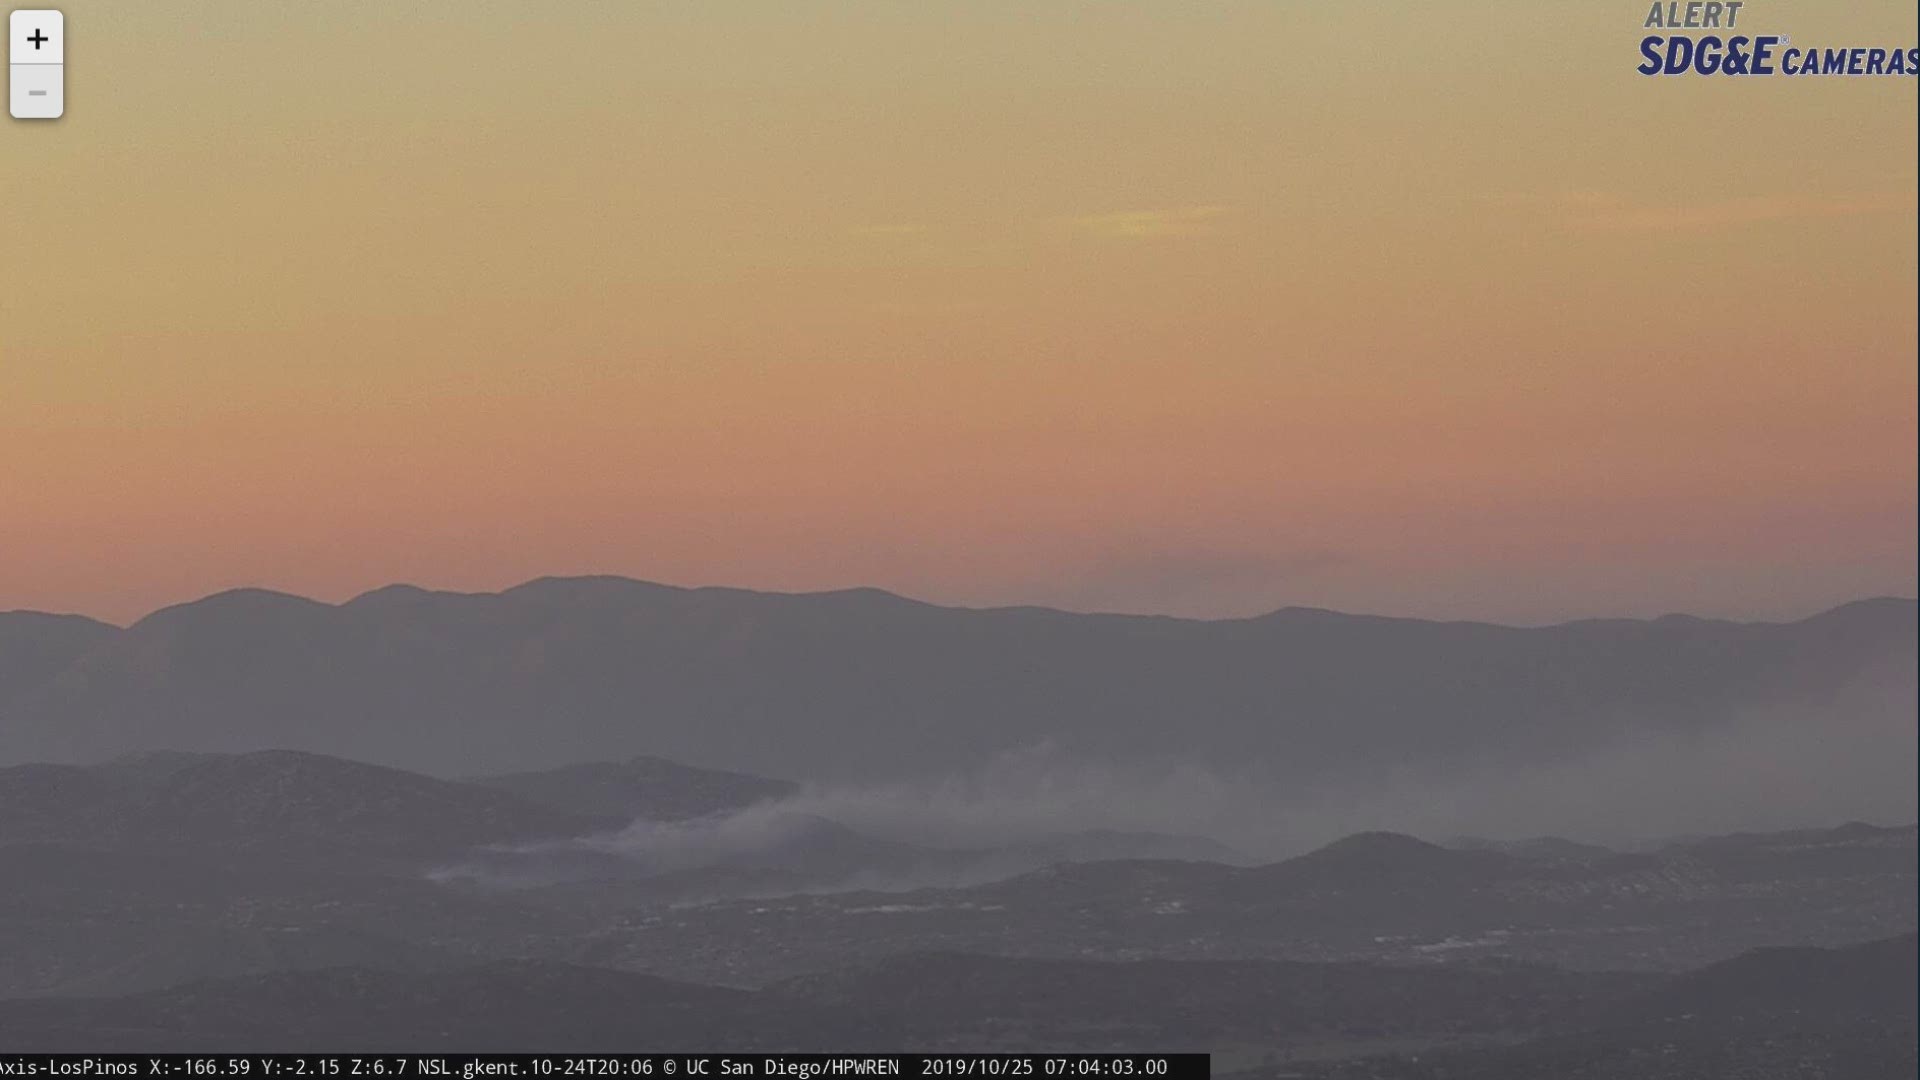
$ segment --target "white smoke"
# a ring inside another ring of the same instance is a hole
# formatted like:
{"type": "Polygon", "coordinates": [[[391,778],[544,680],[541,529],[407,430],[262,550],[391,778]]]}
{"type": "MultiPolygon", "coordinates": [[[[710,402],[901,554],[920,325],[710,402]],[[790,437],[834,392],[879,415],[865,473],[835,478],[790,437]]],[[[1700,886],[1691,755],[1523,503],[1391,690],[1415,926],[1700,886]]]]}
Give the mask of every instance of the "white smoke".
{"type": "Polygon", "coordinates": [[[1393,830],[1434,839],[1462,836],[1513,839],[1550,834],[1620,847],[1676,835],[1829,826],[1850,820],[1902,825],[1920,817],[1920,727],[1916,725],[1913,687],[1896,681],[1887,687],[1856,687],[1825,707],[1760,709],[1733,723],[1694,732],[1641,731],[1600,747],[1521,763],[1495,748],[1466,763],[1303,782],[1251,765],[1235,773],[1190,763],[1093,764],[1045,743],[1001,756],[983,768],[930,781],[808,787],[790,798],[689,822],[637,821],[616,833],[519,851],[538,859],[571,854],[619,860],[647,876],[718,867],[846,867],[844,877],[813,881],[886,888],[966,882],[1015,873],[1058,859],[1148,856],[1258,862],[1286,858],[1359,831],[1393,830]],[[889,845],[976,856],[970,860],[903,860],[889,845]],[[878,857],[890,866],[861,870],[862,860],[878,857]]]}
{"type": "Polygon", "coordinates": [[[1823,706],[1758,708],[1730,723],[1688,732],[1641,730],[1594,748],[1552,756],[1504,754],[1496,746],[1466,762],[1315,780],[1281,780],[1273,770],[1250,764],[1236,773],[1192,764],[1088,764],[1045,744],[1002,756],[983,769],[936,782],[810,788],[777,809],[826,817],[868,834],[919,844],[978,847],[1027,842],[1066,833],[1100,829],[1205,837],[1263,860],[1288,857],[1355,832],[1389,829],[1431,838],[1471,835],[1508,839],[1553,834],[1595,843],[1633,844],[1686,834],[1815,827],[1855,820],[1904,825],[1920,815],[1920,731],[1910,682],[1856,685],[1823,706]]]}

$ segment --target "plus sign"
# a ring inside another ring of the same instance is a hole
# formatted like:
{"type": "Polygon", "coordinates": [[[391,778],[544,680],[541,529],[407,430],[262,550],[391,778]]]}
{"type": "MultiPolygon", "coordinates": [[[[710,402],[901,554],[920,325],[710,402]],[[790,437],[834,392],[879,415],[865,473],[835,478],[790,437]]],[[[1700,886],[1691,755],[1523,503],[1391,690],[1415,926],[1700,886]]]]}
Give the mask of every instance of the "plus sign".
{"type": "Polygon", "coordinates": [[[27,39],[34,44],[35,50],[38,51],[43,43],[49,40],[36,28],[33,36],[27,39]]]}

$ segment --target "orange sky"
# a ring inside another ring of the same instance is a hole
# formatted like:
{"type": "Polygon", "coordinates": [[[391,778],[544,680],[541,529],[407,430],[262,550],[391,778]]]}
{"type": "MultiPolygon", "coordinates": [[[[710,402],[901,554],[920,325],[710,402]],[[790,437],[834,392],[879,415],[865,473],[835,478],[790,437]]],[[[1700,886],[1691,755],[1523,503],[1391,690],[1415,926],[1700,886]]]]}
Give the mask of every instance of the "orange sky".
{"type": "MultiPolygon", "coordinates": [[[[611,572],[674,582],[799,589],[871,583],[941,601],[1236,615],[1286,604],[1527,622],[1595,614],[1799,615],[1855,596],[1916,591],[1916,79],[1648,79],[1633,73],[1645,3],[1451,5],[1234,3],[980,3],[67,4],[67,117],[0,125],[0,604],[123,619],[222,587],[253,583],[336,600],[390,581],[495,589],[544,573],[611,572]]],[[[1752,2],[1742,18],[1803,43],[1913,45],[1912,3],[1752,2]]]]}

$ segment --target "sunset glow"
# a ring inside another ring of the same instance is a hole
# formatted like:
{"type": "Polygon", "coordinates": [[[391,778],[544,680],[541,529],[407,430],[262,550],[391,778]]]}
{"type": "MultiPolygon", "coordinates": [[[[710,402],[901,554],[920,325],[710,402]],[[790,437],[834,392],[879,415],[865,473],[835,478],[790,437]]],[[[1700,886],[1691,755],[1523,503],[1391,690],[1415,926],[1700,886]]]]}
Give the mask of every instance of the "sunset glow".
{"type": "MultiPolygon", "coordinates": [[[[0,136],[0,607],[77,611],[122,621],[220,588],[256,584],[336,601],[390,582],[494,590],[544,573],[615,573],[676,583],[802,590],[871,584],[942,602],[1239,615],[1287,605],[1527,622],[1672,610],[1736,617],[1798,616],[1855,597],[1916,591],[1916,97],[1913,79],[1646,80],[1633,72],[1642,5],[1504,3],[1463,18],[1448,5],[1141,4],[779,4],[117,5],[70,3],[66,118],[0,136]],[[355,11],[377,9],[379,34],[358,33],[355,11]]],[[[1800,2],[1748,7],[1812,40],[1913,39],[1913,5],[1800,2]]]]}

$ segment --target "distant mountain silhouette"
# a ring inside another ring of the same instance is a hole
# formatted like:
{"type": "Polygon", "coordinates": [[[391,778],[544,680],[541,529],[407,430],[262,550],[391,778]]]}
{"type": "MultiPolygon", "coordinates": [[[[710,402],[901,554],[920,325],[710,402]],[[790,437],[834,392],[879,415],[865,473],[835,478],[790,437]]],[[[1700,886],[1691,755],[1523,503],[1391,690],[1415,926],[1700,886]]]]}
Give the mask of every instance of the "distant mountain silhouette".
{"type": "Polygon", "coordinates": [[[1371,831],[1349,835],[1284,863],[1301,871],[1360,876],[1440,873],[1472,867],[1505,866],[1506,859],[1484,857],[1484,853],[1459,853],[1409,835],[1385,831],[1371,831]]]}
{"type": "Polygon", "coordinates": [[[496,594],[455,594],[392,586],[336,606],[254,589],[229,592],[158,612],[122,631],[69,620],[8,616],[0,643],[0,760],[87,761],[154,749],[239,751],[285,746],[450,775],[502,773],[653,753],[702,765],[810,779],[894,777],[963,767],[1043,741],[1068,754],[1102,759],[1199,754],[1214,762],[1267,762],[1284,773],[1324,778],[1389,762],[1511,761],[1602,744],[1629,730],[1704,730],[1757,706],[1821,703],[1863,677],[1914,685],[1917,613],[1913,600],[1863,600],[1796,623],[1741,623],[1683,618],[1587,621],[1535,629],[1284,610],[1260,618],[1212,621],[1005,609],[947,609],[871,590],[798,595],[678,588],[614,578],[544,579],[496,594]]]}
{"type": "Polygon", "coordinates": [[[544,770],[477,778],[471,782],[508,792],[525,800],[570,813],[622,819],[679,820],[743,808],[756,803],[791,797],[800,791],[798,783],[739,773],[695,768],[651,756],[640,756],[624,762],[585,763],[544,770]]]}
{"type": "Polygon", "coordinates": [[[0,613],[0,705],[32,686],[63,670],[91,649],[122,633],[116,627],[81,617],[15,611],[0,613]]]}

